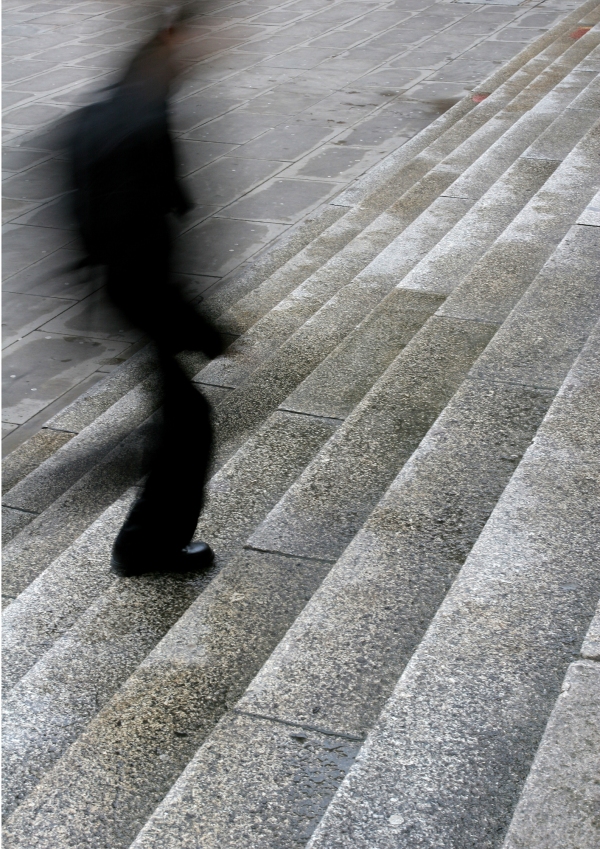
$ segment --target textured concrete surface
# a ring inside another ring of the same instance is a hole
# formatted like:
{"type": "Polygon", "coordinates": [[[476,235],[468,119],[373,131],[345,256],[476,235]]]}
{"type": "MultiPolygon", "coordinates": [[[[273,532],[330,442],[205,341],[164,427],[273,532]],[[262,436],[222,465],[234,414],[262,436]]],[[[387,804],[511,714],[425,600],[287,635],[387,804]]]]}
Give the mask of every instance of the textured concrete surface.
{"type": "Polygon", "coordinates": [[[552,401],[553,394],[529,388],[468,381],[453,398],[335,566],[324,583],[238,704],[242,710],[302,724],[312,723],[336,733],[362,736],[368,732],[464,561],[552,401]]]}
{"type": "Polygon", "coordinates": [[[551,849],[557,845],[582,849],[595,849],[600,839],[600,826],[598,819],[600,772],[598,755],[600,746],[600,664],[589,661],[579,661],[570,666],[562,686],[562,690],[547,726],[530,774],[502,849],[551,849]]]}
{"type": "Polygon", "coordinates": [[[105,457],[100,463],[89,471],[27,526],[4,550],[3,593],[5,600],[12,600],[21,592],[59,555],[106,509],[129,487],[137,483],[143,471],[147,445],[153,434],[153,420],[149,419],[134,431],[105,457]]]}
{"type": "MultiPolygon", "coordinates": [[[[566,14],[571,4],[550,0],[521,7],[376,0],[362,7],[346,0],[313,4],[221,1],[204,7],[204,12],[195,22],[188,57],[195,62],[179,92],[174,121],[181,140],[181,167],[200,203],[183,229],[180,268],[191,297],[197,297],[236,269],[296,222],[423,128],[453,103],[566,14]]],[[[106,84],[153,25],[154,4],[80,3],[66,7],[53,3],[31,4],[16,0],[5,8],[4,120],[6,129],[5,238],[5,318],[16,340],[6,351],[16,361],[6,374],[33,373],[36,385],[7,376],[14,399],[6,408],[7,449],[44,424],[43,412],[52,402],[72,400],[73,388],[87,389],[84,379],[109,368],[132,351],[132,337],[97,305],[97,282],[59,273],[77,254],[70,225],[63,213],[57,159],[47,126],[67,113],[91,91],[106,84]],[[84,343],[80,368],[65,369],[47,343],[60,348],[68,335],[84,343]],[[102,351],[84,353],[91,339],[114,335],[122,341],[102,351]],[[33,407],[30,394],[32,388],[42,393],[33,407]]]]}
{"type": "Polygon", "coordinates": [[[494,846],[510,818],[568,664],[585,633],[593,608],[598,580],[597,539],[588,517],[598,509],[597,467],[564,465],[541,456],[519,469],[402,678],[369,744],[364,748],[359,769],[349,777],[335,810],[331,809],[313,846],[429,846],[433,845],[494,846]],[[578,551],[573,552],[572,541],[576,534],[578,551]]]}
{"type": "Polygon", "coordinates": [[[213,848],[234,849],[238,846],[303,848],[325,810],[326,801],[333,795],[351,764],[360,745],[360,741],[273,722],[266,718],[257,718],[233,713],[222,721],[157,811],[157,815],[133,842],[132,849],[143,849],[160,845],[168,849],[191,849],[200,845],[213,848]],[[235,782],[244,798],[243,807],[233,808],[234,799],[228,798],[227,789],[235,782]]]}
{"type": "Polygon", "coordinates": [[[449,296],[439,310],[439,314],[478,320],[503,321],[572,226],[575,214],[586,207],[600,183],[600,171],[598,167],[599,135],[600,126],[592,127],[572,152],[481,259],[462,282],[459,290],[449,296]]]}

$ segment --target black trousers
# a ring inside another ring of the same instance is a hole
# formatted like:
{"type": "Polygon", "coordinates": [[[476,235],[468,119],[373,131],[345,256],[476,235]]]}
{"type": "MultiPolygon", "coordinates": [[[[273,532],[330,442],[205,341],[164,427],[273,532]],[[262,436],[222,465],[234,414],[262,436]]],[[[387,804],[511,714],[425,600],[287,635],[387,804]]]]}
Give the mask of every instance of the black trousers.
{"type": "Polygon", "coordinates": [[[162,421],[158,441],[153,450],[148,478],[141,494],[133,506],[115,542],[115,553],[125,561],[142,557],[154,561],[160,561],[178,552],[192,540],[201,509],[213,439],[209,404],[187,377],[175,358],[175,353],[185,348],[203,349],[202,324],[194,325],[194,312],[169,285],[169,247],[167,235],[157,226],[149,239],[148,234],[115,252],[108,264],[107,286],[109,298],[132,324],[142,329],[155,342],[162,376],[162,421]],[[193,338],[192,328],[196,329],[198,338],[193,338]]]}

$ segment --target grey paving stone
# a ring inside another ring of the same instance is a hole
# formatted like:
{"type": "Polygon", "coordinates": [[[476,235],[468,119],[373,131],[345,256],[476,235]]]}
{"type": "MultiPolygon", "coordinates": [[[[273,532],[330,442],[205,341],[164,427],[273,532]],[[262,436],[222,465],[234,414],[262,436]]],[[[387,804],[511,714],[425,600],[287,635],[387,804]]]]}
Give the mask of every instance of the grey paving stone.
{"type": "Polygon", "coordinates": [[[346,176],[353,173],[358,174],[366,170],[369,164],[380,158],[380,154],[367,152],[364,148],[354,147],[346,144],[342,146],[338,145],[324,145],[316,152],[290,169],[290,173],[300,176],[320,179],[331,178],[339,181],[344,180],[346,176]]]}
{"type": "Polygon", "coordinates": [[[154,819],[141,831],[132,845],[136,849],[154,846],[159,839],[165,847],[194,847],[201,838],[207,847],[234,847],[247,840],[248,834],[265,846],[304,847],[325,809],[327,799],[334,794],[344,773],[352,763],[360,743],[323,734],[316,730],[297,729],[264,719],[233,713],[220,723],[209,741],[199,752],[160,807],[161,825],[154,819]],[[237,779],[246,804],[229,813],[221,806],[221,816],[213,816],[222,793],[237,779]],[[235,775],[220,768],[226,754],[235,756],[235,775]],[[265,799],[263,787],[267,782],[271,790],[270,796],[265,799]],[[186,788],[182,798],[179,789],[180,785],[186,788]],[[180,815],[186,826],[179,826],[180,815]]]}
{"type": "Polygon", "coordinates": [[[220,207],[230,203],[246,193],[255,186],[270,178],[284,167],[283,163],[273,160],[242,159],[238,157],[225,157],[208,165],[191,176],[188,182],[189,191],[194,198],[210,198],[213,204],[220,207]]]}
{"type": "Polygon", "coordinates": [[[18,273],[48,255],[73,241],[73,235],[66,231],[56,229],[9,224],[3,228],[3,268],[6,278],[18,273]]]}
{"type": "Polygon", "coordinates": [[[592,849],[596,846],[599,837],[596,810],[598,775],[598,729],[600,725],[600,666],[596,663],[580,661],[569,666],[558,700],[550,718],[503,846],[507,849],[549,849],[557,844],[592,849]]]}
{"type": "Polygon", "coordinates": [[[239,220],[224,218],[211,218],[183,234],[178,241],[179,254],[176,260],[176,269],[182,273],[204,274],[211,276],[225,275],[268,244],[286,228],[281,224],[239,220]]]}
{"type": "MultiPolygon", "coordinates": [[[[265,115],[250,113],[240,109],[202,125],[198,129],[187,132],[186,137],[195,139],[241,145],[274,128],[282,119],[272,115],[265,115]]],[[[238,150],[238,156],[243,152],[238,150]]]]}
{"type": "Polygon", "coordinates": [[[313,180],[274,179],[222,210],[220,216],[251,221],[267,221],[283,224],[295,222],[338,189],[337,183],[313,180]]]}
{"type": "Polygon", "coordinates": [[[78,336],[85,336],[89,338],[108,339],[129,342],[139,342],[143,337],[142,332],[131,325],[117,309],[110,304],[104,287],[73,305],[67,305],[61,314],[42,325],[41,330],[48,333],[78,336]]]}
{"type": "Polygon", "coordinates": [[[471,366],[495,332],[495,326],[463,322],[440,323],[440,319],[431,318],[404,349],[294,485],[248,541],[255,548],[291,554],[336,559],[357,532],[377,502],[465,377],[471,366]]]}
{"type": "Polygon", "coordinates": [[[12,198],[7,198],[2,200],[2,224],[8,224],[24,212],[38,206],[38,201],[34,201],[12,200],[12,198]]]}
{"type": "Polygon", "coordinates": [[[65,182],[63,178],[61,165],[54,160],[48,160],[20,174],[10,177],[3,182],[3,190],[6,197],[22,200],[39,201],[48,199],[64,192],[65,188],[65,182]]]}
{"type": "Polygon", "coordinates": [[[287,229],[274,243],[262,249],[253,260],[252,264],[229,275],[213,294],[208,297],[202,308],[214,318],[226,313],[231,306],[288,263],[293,262],[302,264],[303,257],[306,275],[311,274],[306,268],[307,262],[306,255],[311,256],[312,262],[308,262],[308,267],[312,270],[319,265],[323,254],[319,249],[321,240],[326,239],[326,235],[337,220],[343,217],[344,212],[342,208],[331,205],[326,205],[309,217],[287,229]]]}
{"type": "Polygon", "coordinates": [[[40,124],[58,120],[65,114],[65,110],[55,106],[40,103],[38,104],[33,104],[11,109],[5,114],[5,125],[25,128],[39,125],[40,124]]]}
{"type": "Polygon", "coordinates": [[[24,295],[20,293],[5,292],[3,299],[5,312],[8,320],[3,323],[3,347],[9,346],[30,332],[39,329],[49,320],[68,309],[77,302],[64,299],[55,299],[33,295],[24,295]]]}
{"type": "Polygon", "coordinates": [[[55,335],[34,331],[5,350],[4,371],[7,376],[4,391],[4,418],[19,425],[68,390],[75,381],[81,380],[118,355],[128,347],[127,343],[113,341],[101,342],[91,338],[55,335]]]}
{"type": "Polygon", "coordinates": [[[432,79],[447,82],[452,82],[459,81],[465,84],[475,85],[494,71],[496,63],[494,60],[481,60],[462,57],[449,62],[445,68],[436,72],[432,79]]]}
{"type": "Polygon", "coordinates": [[[3,71],[3,79],[5,83],[14,83],[39,73],[41,73],[54,67],[55,63],[47,60],[27,59],[15,59],[15,60],[4,64],[3,71]]]}
{"type": "Polygon", "coordinates": [[[294,161],[331,135],[332,131],[330,127],[315,125],[306,125],[302,123],[291,124],[287,122],[280,126],[270,130],[251,142],[243,145],[236,150],[236,156],[247,158],[265,158],[289,161],[294,161]]]}

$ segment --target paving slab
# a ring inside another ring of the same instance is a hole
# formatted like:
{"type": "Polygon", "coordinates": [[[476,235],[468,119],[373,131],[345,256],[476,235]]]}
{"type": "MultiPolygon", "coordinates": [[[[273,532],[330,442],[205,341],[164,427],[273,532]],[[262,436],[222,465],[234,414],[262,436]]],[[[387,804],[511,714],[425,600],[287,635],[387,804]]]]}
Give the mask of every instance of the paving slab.
{"type": "Polygon", "coordinates": [[[74,380],[79,382],[119,355],[129,347],[127,342],[103,341],[87,337],[65,336],[36,330],[5,349],[3,369],[7,377],[3,399],[5,420],[17,424],[23,423],[50,403],[63,395],[73,384],[74,380]]]}

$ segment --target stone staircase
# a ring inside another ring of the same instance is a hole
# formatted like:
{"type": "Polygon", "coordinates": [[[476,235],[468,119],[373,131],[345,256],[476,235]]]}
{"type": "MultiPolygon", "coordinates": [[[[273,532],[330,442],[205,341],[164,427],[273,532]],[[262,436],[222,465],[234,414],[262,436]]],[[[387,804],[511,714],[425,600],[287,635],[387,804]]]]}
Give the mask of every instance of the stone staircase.
{"type": "Polygon", "coordinates": [[[217,443],[206,506],[196,533],[217,551],[210,575],[115,580],[108,571],[109,550],[144,471],[143,446],[156,417],[156,381],[151,353],[145,349],[59,415],[4,461],[4,846],[31,849],[96,849],[412,847],[551,847],[547,799],[562,827],[561,848],[589,849],[595,844],[592,806],[575,808],[573,793],[551,794],[575,775],[587,800],[590,769],[578,771],[577,717],[586,713],[592,750],[600,738],[589,722],[592,687],[598,687],[597,622],[578,656],[600,594],[597,517],[600,504],[599,421],[600,283],[598,277],[600,161],[600,5],[594,0],[583,5],[411,141],[305,222],[206,302],[206,309],[232,339],[226,356],[208,364],[195,354],[183,361],[213,405],[217,443]]]}

